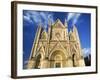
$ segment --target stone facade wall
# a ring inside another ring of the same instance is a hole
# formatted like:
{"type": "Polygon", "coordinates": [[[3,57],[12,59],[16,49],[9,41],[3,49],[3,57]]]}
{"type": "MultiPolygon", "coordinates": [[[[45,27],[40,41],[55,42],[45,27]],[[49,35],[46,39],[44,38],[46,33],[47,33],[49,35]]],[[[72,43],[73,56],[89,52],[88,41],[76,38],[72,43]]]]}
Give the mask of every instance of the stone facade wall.
{"type": "Polygon", "coordinates": [[[68,34],[68,27],[66,22],[65,20],[65,25],[63,25],[61,21],[58,19],[53,25],[49,26],[48,31],[48,32],[45,30],[42,31],[41,27],[40,25],[37,31],[33,45],[30,56],[29,61],[27,67],[28,68],[48,68],[65,67],[72,67],[85,66],[84,59],[81,57],[83,57],[81,49],[81,46],[78,33],[77,29],[74,25],[73,30],[71,30],[68,34]],[[34,44],[35,43],[37,44],[34,44]]]}

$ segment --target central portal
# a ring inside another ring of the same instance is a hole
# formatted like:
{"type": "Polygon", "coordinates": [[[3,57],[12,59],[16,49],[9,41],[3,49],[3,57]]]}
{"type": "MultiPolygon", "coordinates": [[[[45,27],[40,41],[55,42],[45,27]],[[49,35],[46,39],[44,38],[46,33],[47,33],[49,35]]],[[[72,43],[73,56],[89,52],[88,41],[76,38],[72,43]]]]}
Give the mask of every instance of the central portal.
{"type": "Polygon", "coordinates": [[[66,64],[66,58],[65,54],[61,51],[59,50],[57,50],[53,52],[50,57],[50,67],[55,68],[60,68],[65,66],[66,64]]]}

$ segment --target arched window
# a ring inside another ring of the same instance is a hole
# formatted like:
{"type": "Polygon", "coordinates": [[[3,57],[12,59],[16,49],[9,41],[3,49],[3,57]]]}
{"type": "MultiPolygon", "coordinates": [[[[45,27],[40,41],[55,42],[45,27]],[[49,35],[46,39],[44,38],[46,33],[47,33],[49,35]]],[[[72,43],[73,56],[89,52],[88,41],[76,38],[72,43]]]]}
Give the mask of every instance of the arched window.
{"type": "Polygon", "coordinates": [[[70,41],[74,41],[75,40],[73,35],[71,34],[69,37],[69,39],[70,41]]]}
{"type": "Polygon", "coordinates": [[[58,33],[60,32],[56,33],[56,37],[59,38],[60,37],[60,33],[58,33]]]}
{"type": "Polygon", "coordinates": [[[41,35],[41,39],[47,39],[47,35],[46,31],[43,31],[41,35]]]}

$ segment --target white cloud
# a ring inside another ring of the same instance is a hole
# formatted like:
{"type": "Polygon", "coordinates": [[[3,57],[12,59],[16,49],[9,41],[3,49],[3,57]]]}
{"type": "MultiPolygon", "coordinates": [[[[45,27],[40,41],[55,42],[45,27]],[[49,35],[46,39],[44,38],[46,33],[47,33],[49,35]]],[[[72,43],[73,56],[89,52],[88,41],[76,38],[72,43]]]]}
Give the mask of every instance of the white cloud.
{"type": "Polygon", "coordinates": [[[73,18],[73,23],[71,24],[76,24],[80,16],[80,14],[76,14],[74,20],[73,18]]]}
{"type": "Polygon", "coordinates": [[[36,22],[34,23],[39,24],[41,22],[43,25],[43,27],[47,28],[48,20],[49,19],[53,22],[54,22],[53,17],[53,13],[44,12],[30,11],[26,11],[24,17],[24,19],[30,22],[36,22]]]}
{"type": "Polygon", "coordinates": [[[23,16],[24,20],[25,20],[31,23],[33,21],[30,19],[30,15],[28,14],[27,14],[23,16]]]}
{"type": "Polygon", "coordinates": [[[75,15],[75,13],[68,13],[67,21],[68,21],[74,17],[75,15]]]}
{"type": "Polygon", "coordinates": [[[83,47],[82,52],[84,56],[85,57],[89,55],[90,53],[91,55],[91,48],[84,48],[83,47]]]}
{"type": "Polygon", "coordinates": [[[68,13],[67,20],[68,21],[72,20],[72,25],[76,24],[78,20],[81,15],[80,13],[68,13]]]}

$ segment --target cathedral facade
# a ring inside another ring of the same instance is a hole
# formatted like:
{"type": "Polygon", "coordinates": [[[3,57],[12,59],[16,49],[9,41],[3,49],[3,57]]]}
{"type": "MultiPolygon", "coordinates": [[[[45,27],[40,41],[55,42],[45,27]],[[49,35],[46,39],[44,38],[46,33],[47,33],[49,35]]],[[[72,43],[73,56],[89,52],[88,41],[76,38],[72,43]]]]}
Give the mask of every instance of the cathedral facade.
{"type": "Polygon", "coordinates": [[[72,67],[78,67],[85,66],[84,58],[82,52],[81,45],[78,32],[76,27],[74,24],[73,29],[71,29],[68,33],[68,27],[66,19],[64,23],[64,25],[58,18],[55,23],[52,24],[49,20],[48,30],[43,29],[43,28],[40,24],[38,27],[35,37],[31,51],[29,59],[27,66],[28,69],[32,69],[37,68],[37,69],[44,68],[55,68],[72,67]]]}

